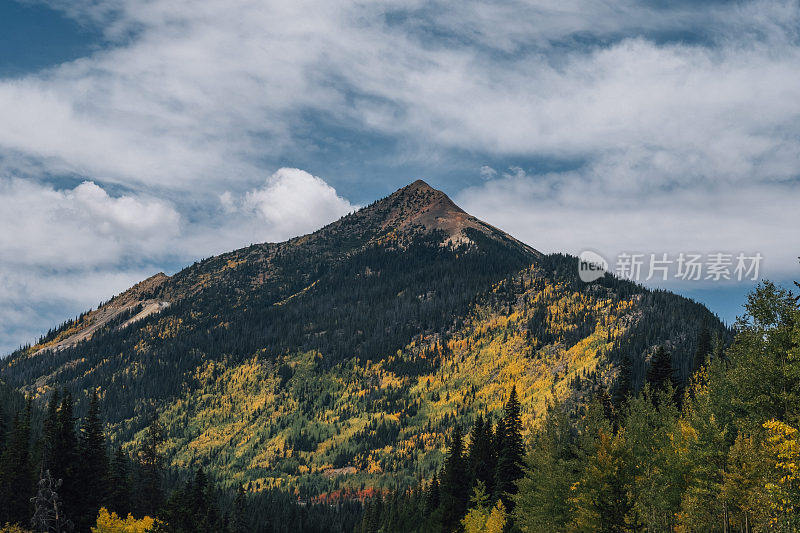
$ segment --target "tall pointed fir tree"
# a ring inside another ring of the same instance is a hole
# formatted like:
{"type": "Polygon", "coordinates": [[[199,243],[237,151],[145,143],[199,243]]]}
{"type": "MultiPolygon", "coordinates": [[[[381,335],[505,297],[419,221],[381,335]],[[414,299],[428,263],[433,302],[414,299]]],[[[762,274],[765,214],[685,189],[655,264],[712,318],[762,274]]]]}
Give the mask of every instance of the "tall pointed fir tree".
{"type": "Polygon", "coordinates": [[[73,413],[73,402],[71,394],[65,391],[62,396],[60,405],[56,417],[55,440],[46,446],[52,453],[52,462],[50,469],[54,481],[61,480],[61,484],[59,494],[63,503],[63,510],[67,518],[74,521],[81,506],[82,493],[81,482],[78,478],[79,462],[78,440],[75,428],[76,420],[73,413]]]}
{"type": "Polygon", "coordinates": [[[460,427],[455,426],[453,430],[451,445],[442,473],[441,492],[441,511],[442,527],[444,531],[452,531],[458,527],[467,507],[469,495],[469,485],[468,470],[460,427]]]}
{"type": "Polygon", "coordinates": [[[440,487],[437,476],[435,473],[432,480],[425,493],[424,517],[428,518],[434,515],[440,507],[440,487]]]}
{"type": "Polygon", "coordinates": [[[160,450],[163,439],[163,429],[156,415],[151,416],[151,422],[146,431],[145,437],[139,448],[137,460],[138,466],[138,483],[137,490],[139,514],[153,516],[159,509],[163,501],[162,476],[163,459],[160,450]]]}
{"type": "Polygon", "coordinates": [[[31,443],[31,412],[32,406],[30,398],[24,410],[15,415],[11,434],[2,458],[0,474],[0,503],[0,523],[22,524],[27,525],[32,515],[31,499],[34,492],[34,477],[31,465],[30,449],[31,443]]]}
{"type": "Polygon", "coordinates": [[[121,516],[125,516],[132,511],[131,500],[131,470],[129,457],[121,448],[117,448],[111,463],[110,472],[110,485],[108,503],[109,509],[121,516]]]}
{"type": "Polygon", "coordinates": [[[86,529],[94,520],[100,507],[108,505],[109,483],[109,463],[100,412],[99,398],[95,390],[90,399],[89,409],[81,427],[80,444],[79,448],[80,456],[79,480],[81,487],[81,505],[79,511],[75,515],[75,522],[79,529],[86,529]]]}
{"type": "Polygon", "coordinates": [[[233,506],[233,522],[232,527],[233,533],[247,533],[248,529],[247,500],[243,485],[239,484],[233,506]]]}
{"type": "Polygon", "coordinates": [[[658,346],[651,358],[650,365],[647,372],[647,380],[653,390],[665,387],[670,382],[673,386],[676,384],[675,380],[671,354],[664,349],[663,346],[658,346]]]}
{"type": "Polygon", "coordinates": [[[623,410],[623,406],[632,393],[633,387],[633,364],[632,359],[629,353],[625,351],[620,362],[619,373],[616,385],[612,399],[616,412],[619,413],[623,410]]]}
{"type": "MultiPolygon", "coordinates": [[[[498,456],[495,477],[494,500],[501,499],[508,513],[513,512],[514,503],[512,497],[517,491],[516,483],[523,475],[524,443],[522,437],[521,408],[515,386],[512,388],[505,406],[504,415],[502,422],[502,445],[498,450],[498,456]]],[[[498,433],[501,425],[498,422],[498,433]]]]}
{"type": "Polygon", "coordinates": [[[479,415],[470,432],[470,443],[468,457],[471,481],[476,484],[479,481],[483,482],[485,487],[494,485],[494,470],[492,457],[493,453],[491,440],[493,436],[491,429],[491,421],[484,421],[483,415],[479,415]]]}

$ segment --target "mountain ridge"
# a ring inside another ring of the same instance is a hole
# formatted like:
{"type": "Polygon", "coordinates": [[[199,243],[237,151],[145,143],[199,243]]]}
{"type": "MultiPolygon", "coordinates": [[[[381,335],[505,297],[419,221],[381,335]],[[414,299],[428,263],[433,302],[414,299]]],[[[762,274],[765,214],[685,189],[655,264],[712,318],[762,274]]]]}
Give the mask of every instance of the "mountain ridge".
{"type": "MultiPolygon", "coordinates": [[[[156,274],[107,302],[96,311],[114,309],[116,314],[103,322],[91,312],[47,336],[48,349],[33,347],[0,361],[0,378],[41,401],[63,386],[80,398],[91,390],[101,393],[112,444],[133,451],[155,413],[168,431],[164,453],[175,468],[202,465],[223,484],[251,483],[253,490],[274,487],[293,488],[309,498],[338,486],[388,486],[430,476],[441,461],[446,439],[456,420],[471,421],[478,413],[497,414],[512,382],[518,385],[526,428],[534,427],[550,401],[576,403],[600,388],[612,391],[625,353],[633,360],[633,382],[640,386],[654,348],[661,345],[673,352],[676,373],[685,378],[691,366],[695,340],[703,324],[723,328],[705,307],[670,293],[649,290],[608,275],[588,285],[577,279],[577,258],[557,254],[545,255],[459,209],[446,195],[419,180],[310,234],[279,243],[256,244],[199,261],[170,277],[156,274]],[[90,335],[75,342],[65,341],[94,325],[90,335]]],[[[79,400],[77,414],[87,406],[79,400]]]]}

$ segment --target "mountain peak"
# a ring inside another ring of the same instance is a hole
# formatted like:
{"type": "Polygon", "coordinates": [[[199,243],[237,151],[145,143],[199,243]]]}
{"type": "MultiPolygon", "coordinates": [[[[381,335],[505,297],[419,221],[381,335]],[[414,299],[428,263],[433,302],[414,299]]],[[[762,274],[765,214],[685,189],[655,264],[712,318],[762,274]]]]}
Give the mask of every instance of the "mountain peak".
{"type": "Polygon", "coordinates": [[[538,252],[514,239],[503,232],[467,213],[454,203],[447,194],[432,187],[423,180],[418,179],[375,204],[375,208],[383,213],[382,228],[402,233],[407,233],[416,231],[431,232],[438,231],[445,234],[444,244],[458,245],[471,243],[468,236],[469,230],[476,230],[495,239],[500,239],[519,247],[525,248],[526,252],[539,256],[538,252]]]}

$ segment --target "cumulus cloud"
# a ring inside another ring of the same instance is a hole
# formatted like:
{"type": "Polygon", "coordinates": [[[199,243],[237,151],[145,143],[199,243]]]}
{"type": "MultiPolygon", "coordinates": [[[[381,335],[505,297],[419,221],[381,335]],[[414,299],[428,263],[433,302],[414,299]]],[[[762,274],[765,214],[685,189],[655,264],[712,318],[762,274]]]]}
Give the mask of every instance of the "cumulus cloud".
{"type": "Polygon", "coordinates": [[[124,195],[113,197],[92,181],[85,181],[73,189],[61,190],[22,179],[0,180],[0,241],[0,261],[4,265],[23,265],[27,267],[68,268],[118,264],[122,260],[136,260],[136,256],[151,257],[162,253],[180,230],[180,216],[171,204],[151,197],[124,195]]]}
{"type": "Polygon", "coordinates": [[[323,180],[299,169],[293,168],[281,168],[268,178],[264,186],[247,193],[242,204],[242,209],[246,212],[254,213],[267,224],[270,231],[280,239],[310,232],[356,209],[350,202],[338,196],[335,190],[323,180]]]}

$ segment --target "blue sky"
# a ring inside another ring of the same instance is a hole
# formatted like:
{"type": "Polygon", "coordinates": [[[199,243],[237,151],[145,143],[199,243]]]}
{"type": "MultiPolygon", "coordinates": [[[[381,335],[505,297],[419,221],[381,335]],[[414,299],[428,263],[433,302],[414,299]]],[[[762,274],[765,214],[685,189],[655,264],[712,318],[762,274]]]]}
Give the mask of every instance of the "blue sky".
{"type": "MultiPolygon", "coordinates": [[[[0,4],[0,311],[0,354],[31,340],[50,327],[161,269],[170,273],[196,259],[255,242],[280,240],[313,230],[420,177],[446,192],[463,208],[545,252],[595,250],[612,259],[620,253],[762,253],[762,275],[789,285],[798,275],[800,200],[800,6],[797,1],[699,2],[556,0],[338,2],[311,0],[284,2],[149,0],[28,0],[0,4]]],[[[730,322],[752,283],[671,282],[663,286],[701,300],[730,322]]]]}

